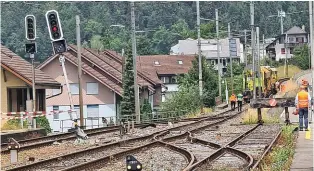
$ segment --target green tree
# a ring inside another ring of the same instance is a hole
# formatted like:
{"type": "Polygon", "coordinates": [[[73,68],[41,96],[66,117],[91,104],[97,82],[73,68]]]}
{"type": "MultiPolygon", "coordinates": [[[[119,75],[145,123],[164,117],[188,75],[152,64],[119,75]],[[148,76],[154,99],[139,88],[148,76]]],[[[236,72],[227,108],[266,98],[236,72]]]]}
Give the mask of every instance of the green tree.
{"type": "Polygon", "coordinates": [[[167,112],[177,112],[186,111],[187,113],[191,113],[196,111],[199,110],[202,105],[202,101],[200,96],[199,95],[199,89],[198,85],[192,85],[194,86],[186,87],[180,87],[179,91],[173,94],[166,102],[162,103],[161,108],[162,111],[167,112]]]}
{"type": "Polygon", "coordinates": [[[134,82],[133,66],[132,53],[131,48],[128,48],[126,54],[126,60],[124,69],[123,80],[123,94],[121,104],[121,115],[123,118],[123,115],[134,115],[135,113],[135,109],[134,82]]]}
{"type": "MultiPolygon", "coordinates": [[[[236,62],[233,62],[232,65],[233,76],[234,75],[242,75],[245,65],[246,64],[240,64],[236,62]]],[[[231,66],[229,65],[228,65],[226,74],[224,75],[227,77],[231,77],[231,66]]]]}
{"type": "Polygon", "coordinates": [[[305,46],[300,46],[294,49],[293,56],[292,60],[291,58],[291,63],[299,67],[300,69],[305,70],[309,68],[309,49],[307,45],[303,45],[305,46]]]}
{"type": "MultiPolygon", "coordinates": [[[[215,97],[217,96],[218,92],[218,72],[213,69],[213,66],[209,65],[206,61],[205,57],[202,57],[202,69],[203,89],[203,98],[202,96],[203,103],[207,106],[214,106],[215,104],[215,97]]],[[[199,81],[199,72],[198,61],[198,57],[196,56],[192,63],[192,68],[190,69],[188,73],[178,78],[179,84],[179,88],[186,88],[193,86],[198,86],[199,84],[198,79],[199,81]]]]}
{"type": "Polygon", "coordinates": [[[142,116],[141,119],[142,120],[146,120],[151,119],[152,115],[150,114],[152,114],[152,110],[151,105],[148,100],[149,99],[144,99],[144,101],[142,105],[141,106],[141,112],[140,112],[142,116]]]}

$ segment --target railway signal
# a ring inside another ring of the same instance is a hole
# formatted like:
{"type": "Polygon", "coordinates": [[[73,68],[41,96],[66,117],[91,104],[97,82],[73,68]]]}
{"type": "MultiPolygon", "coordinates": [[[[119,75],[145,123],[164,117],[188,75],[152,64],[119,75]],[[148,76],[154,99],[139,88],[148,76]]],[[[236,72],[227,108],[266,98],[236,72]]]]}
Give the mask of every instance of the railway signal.
{"type": "Polygon", "coordinates": [[[62,40],[52,41],[53,50],[54,54],[60,54],[67,51],[67,47],[66,40],[64,39],[60,39],[62,40]]]}
{"type": "Polygon", "coordinates": [[[58,12],[55,10],[49,10],[51,11],[47,11],[46,15],[46,19],[49,33],[50,37],[51,40],[53,41],[62,40],[63,38],[63,33],[60,21],[58,12]]]}
{"type": "Polygon", "coordinates": [[[25,52],[28,53],[32,54],[37,53],[37,47],[35,42],[33,43],[26,43],[25,46],[25,52]]]}
{"type": "Polygon", "coordinates": [[[26,39],[29,40],[35,40],[36,38],[36,20],[34,15],[27,15],[25,18],[25,27],[26,39]]]}
{"type": "Polygon", "coordinates": [[[142,169],[142,164],[133,156],[132,155],[128,155],[126,158],[127,171],[141,171],[142,169]]]}

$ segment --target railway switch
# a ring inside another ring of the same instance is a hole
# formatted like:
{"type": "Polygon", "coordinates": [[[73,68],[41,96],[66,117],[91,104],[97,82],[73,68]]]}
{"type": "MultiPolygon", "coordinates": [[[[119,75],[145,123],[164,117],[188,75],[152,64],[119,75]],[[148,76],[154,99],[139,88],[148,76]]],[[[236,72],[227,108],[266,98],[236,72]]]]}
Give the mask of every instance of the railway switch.
{"type": "Polygon", "coordinates": [[[128,155],[126,158],[127,171],[141,171],[142,169],[142,164],[133,156],[132,155],[128,155]]]}
{"type": "Polygon", "coordinates": [[[18,162],[18,151],[20,148],[20,144],[13,138],[9,138],[8,143],[8,148],[10,151],[10,161],[11,163],[15,163],[18,162]]]}

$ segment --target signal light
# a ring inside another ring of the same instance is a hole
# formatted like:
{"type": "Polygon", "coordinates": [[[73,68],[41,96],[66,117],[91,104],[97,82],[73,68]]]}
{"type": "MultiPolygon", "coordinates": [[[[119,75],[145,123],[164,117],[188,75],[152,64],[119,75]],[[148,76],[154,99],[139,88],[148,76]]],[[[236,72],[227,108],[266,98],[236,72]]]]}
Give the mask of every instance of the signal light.
{"type": "Polygon", "coordinates": [[[59,17],[58,12],[54,10],[50,10],[52,11],[47,11],[46,15],[46,19],[48,27],[48,29],[50,37],[51,40],[54,41],[62,40],[63,38],[63,34],[59,17]]]}
{"type": "Polygon", "coordinates": [[[34,15],[27,15],[25,18],[25,27],[26,39],[29,40],[35,40],[36,38],[36,20],[34,15]]]}

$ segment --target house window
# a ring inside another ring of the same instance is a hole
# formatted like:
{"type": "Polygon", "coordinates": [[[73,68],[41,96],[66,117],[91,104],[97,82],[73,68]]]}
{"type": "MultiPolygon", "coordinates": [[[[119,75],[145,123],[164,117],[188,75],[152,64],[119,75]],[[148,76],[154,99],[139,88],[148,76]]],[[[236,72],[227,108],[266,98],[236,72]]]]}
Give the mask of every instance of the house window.
{"type": "Polygon", "coordinates": [[[87,83],[87,94],[92,95],[97,95],[98,93],[98,83],[87,83]]]}
{"type": "Polygon", "coordinates": [[[99,105],[87,105],[87,117],[99,117],[99,105]]]}
{"type": "Polygon", "coordinates": [[[281,48],[281,54],[285,54],[285,48],[281,48]]]}
{"type": "Polygon", "coordinates": [[[154,65],[160,65],[159,61],[154,61],[154,65]]]}
{"type": "Polygon", "coordinates": [[[178,60],[178,64],[182,65],[183,63],[183,61],[182,60],[178,60]]]}
{"type": "Polygon", "coordinates": [[[161,77],[161,79],[163,82],[164,83],[170,83],[169,77],[161,77]]]}
{"type": "Polygon", "coordinates": [[[294,54],[293,53],[294,48],[290,48],[290,54],[294,54]]]}
{"type": "Polygon", "coordinates": [[[295,38],[293,37],[289,37],[289,43],[294,43],[295,42],[295,38]]]}
{"type": "Polygon", "coordinates": [[[80,116],[80,106],[78,105],[74,105],[74,109],[76,112],[77,116],[80,116]]]}
{"type": "Polygon", "coordinates": [[[59,106],[53,106],[53,111],[57,113],[54,113],[53,116],[53,120],[59,120],[59,115],[58,110],[59,112],[59,106]]]}
{"type": "Polygon", "coordinates": [[[211,60],[211,64],[214,65],[215,65],[215,60],[211,60]]]}
{"type": "Polygon", "coordinates": [[[79,93],[79,87],[78,83],[70,83],[70,90],[72,95],[78,95],[79,93]]]}
{"type": "Polygon", "coordinates": [[[175,84],[177,81],[176,82],[176,77],[174,76],[172,77],[171,78],[171,83],[175,84]]]}
{"type": "Polygon", "coordinates": [[[304,43],[304,37],[297,37],[296,40],[297,43],[304,43]]]}

